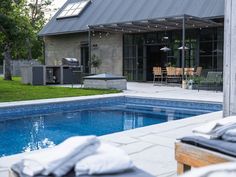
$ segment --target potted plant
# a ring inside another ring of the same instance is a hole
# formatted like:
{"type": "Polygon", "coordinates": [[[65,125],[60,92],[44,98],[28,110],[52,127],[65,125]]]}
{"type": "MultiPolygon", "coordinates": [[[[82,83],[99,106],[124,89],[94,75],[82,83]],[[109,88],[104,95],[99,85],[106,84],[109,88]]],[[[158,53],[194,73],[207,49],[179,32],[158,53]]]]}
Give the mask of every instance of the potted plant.
{"type": "Polygon", "coordinates": [[[195,88],[196,90],[201,81],[205,79],[204,77],[200,77],[192,76],[188,78],[188,85],[189,89],[193,89],[194,90],[195,88]]]}
{"type": "Polygon", "coordinates": [[[97,55],[93,54],[91,58],[91,65],[95,70],[95,75],[98,67],[99,68],[101,66],[102,62],[101,60],[97,55]]]}

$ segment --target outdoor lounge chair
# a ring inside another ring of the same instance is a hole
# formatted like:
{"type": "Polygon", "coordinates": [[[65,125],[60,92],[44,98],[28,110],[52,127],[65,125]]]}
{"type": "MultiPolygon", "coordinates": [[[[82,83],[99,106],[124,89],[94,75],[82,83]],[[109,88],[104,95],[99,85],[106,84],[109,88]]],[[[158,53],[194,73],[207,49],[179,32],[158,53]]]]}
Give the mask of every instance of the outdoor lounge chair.
{"type": "Polygon", "coordinates": [[[221,90],[220,87],[221,87],[223,82],[222,75],[224,73],[220,72],[208,72],[207,77],[205,79],[201,80],[200,81],[198,85],[198,90],[199,92],[200,88],[206,89],[208,90],[213,88],[216,91],[221,90]]]}
{"type": "Polygon", "coordinates": [[[216,164],[227,162],[235,162],[236,160],[236,143],[229,142],[221,140],[210,140],[202,137],[196,136],[192,136],[188,137],[185,137],[175,144],[175,158],[177,162],[177,173],[180,174],[190,170],[192,167],[196,168],[216,164]]]}

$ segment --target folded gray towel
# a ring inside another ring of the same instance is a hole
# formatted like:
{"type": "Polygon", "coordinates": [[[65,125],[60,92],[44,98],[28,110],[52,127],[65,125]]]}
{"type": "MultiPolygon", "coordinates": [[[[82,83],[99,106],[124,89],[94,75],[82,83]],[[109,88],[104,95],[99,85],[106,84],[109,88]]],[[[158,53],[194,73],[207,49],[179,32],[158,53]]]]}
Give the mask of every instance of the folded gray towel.
{"type": "Polygon", "coordinates": [[[222,139],[226,141],[236,142],[236,128],[232,129],[231,129],[227,131],[222,135],[222,139]]]}
{"type": "MultiPolygon", "coordinates": [[[[213,138],[214,139],[222,138],[223,140],[222,136],[227,132],[231,130],[236,129],[236,123],[228,123],[230,124],[225,124],[227,125],[217,127],[217,128],[210,133],[213,135],[211,135],[213,138]]],[[[236,135],[235,133],[234,136],[236,135]]]]}

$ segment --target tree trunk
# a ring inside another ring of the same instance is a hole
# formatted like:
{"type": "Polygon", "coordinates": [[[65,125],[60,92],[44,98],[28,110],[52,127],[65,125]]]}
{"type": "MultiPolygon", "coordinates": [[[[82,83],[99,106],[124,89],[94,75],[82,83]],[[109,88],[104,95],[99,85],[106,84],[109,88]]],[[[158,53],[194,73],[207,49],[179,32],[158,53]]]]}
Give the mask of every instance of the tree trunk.
{"type": "Polygon", "coordinates": [[[5,71],[4,76],[4,80],[12,80],[11,69],[11,61],[12,59],[11,54],[11,50],[9,45],[7,44],[6,44],[4,52],[5,67],[4,69],[5,71]]]}
{"type": "Polygon", "coordinates": [[[30,40],[31,39],[27,38],[26,41],[28,49],[28,60],[32,60],[32,52],[30,40]]]}

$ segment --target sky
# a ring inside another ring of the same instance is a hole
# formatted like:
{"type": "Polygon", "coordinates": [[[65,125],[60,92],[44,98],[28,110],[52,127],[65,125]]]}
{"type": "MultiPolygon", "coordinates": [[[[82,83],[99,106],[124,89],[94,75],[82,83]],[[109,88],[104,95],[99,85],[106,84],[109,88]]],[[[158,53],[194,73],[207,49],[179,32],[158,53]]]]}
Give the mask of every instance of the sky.
{"type": "MultiPolygon", "coordinates": [[[[52,9],[58,9],[63,6],[63,4],[68,0],[54,0],[52,4],[51,10],[52,9]]],[[[49,12],[51,13],[46,15],[49,17],[51,16],[52,17],[56,12],[57,11],[52,11],[53,12],[49,12]]]]}
{"type": "Polygon", "coordinates": [[[53,5],[53,7],[58,8],[59,8],[67,1],[65,0],[54,0],[53,5]]]}

